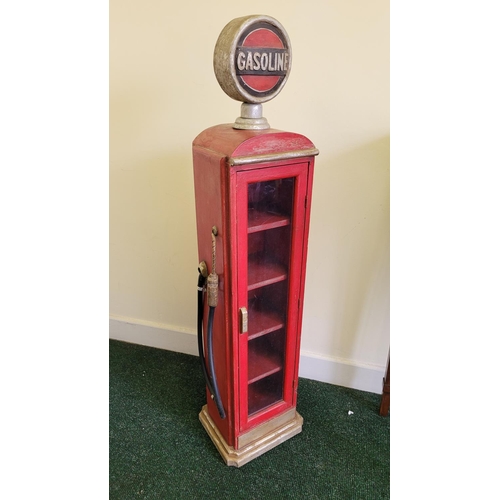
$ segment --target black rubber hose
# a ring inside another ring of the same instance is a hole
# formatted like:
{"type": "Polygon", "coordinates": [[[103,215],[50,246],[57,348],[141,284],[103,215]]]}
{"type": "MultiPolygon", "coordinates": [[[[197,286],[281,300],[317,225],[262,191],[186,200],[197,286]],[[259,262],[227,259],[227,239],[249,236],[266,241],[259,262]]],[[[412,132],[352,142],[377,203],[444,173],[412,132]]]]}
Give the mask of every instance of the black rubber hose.
{"type": "Polygon", "coordinates": [[[214,317],[215,307],[209,307],[208,327],[207,336],[207,354],[210,372],[212,377],[213,385],[213,391],[212,393],[221,419],[224,419],[226,415],[223,407],[218,389],[214,364],[213,349],[213,323],[214,317]]]}
{"type": "Polygon", "coordinates": [[[200,271],[198,279],[198,304],[197,327],[198,348],[199,356],[201,362],[202,370],[206,383],[211,394],[214,393],[211,381],[207,370],[204,356],[203,341],[203,315],[204,305],[203,290],[206,280],[200,271]]]}

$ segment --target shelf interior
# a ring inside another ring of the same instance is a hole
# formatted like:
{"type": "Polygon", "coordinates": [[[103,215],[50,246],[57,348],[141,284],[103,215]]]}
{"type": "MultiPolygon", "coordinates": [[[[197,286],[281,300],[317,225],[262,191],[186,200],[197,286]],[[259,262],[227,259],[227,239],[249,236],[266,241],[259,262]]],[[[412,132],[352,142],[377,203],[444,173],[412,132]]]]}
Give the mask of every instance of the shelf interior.
{"type": "Polygon", "coordinates": [[[277,312],[271,311],[262,311],[254,308],[250,304],[249,314],[249,318],[248,341],[258,337],[280,329],[284,327],[284,322],[281,316],[277,312]]]}
{"type": "Polygon", "coordinates": [[[248,360],[248,383],[251,384],[263,378],[282,370],[282,362],[278,353],[268,352],[262,352],[257,349],[259,348],[252,348],[253,343],[249,343],[248,360]]]}
{"type": "Polygon", "coordinates": [[[288,216],[254,209],[250,209],[248,213],[248,233],[252,233],[265,230],[286,226],[290,224],[290,217],[288,216]]]}
{"type": "Polygon", "coordinates": [[[253,256],[249,256],[248,265],[248,291],[282,281],[287,278],[287,270],[285,266],[266,257],[251,255],[253,256]]]}
{"type": "Polygon", "coordinates": [[[248,292],[248,333],[247,338],[248,360],[248,415],[254,414],[282,400],[283,394],[287,307],[288,301],[288,275],[290,264],[292,229],[292,212],[295,184],[295,178],[285,178],[252,183],[248,185],[248,218],[247,222],[248,246],[247,288],[248,292]]]}
{"type": "Polygon", "coordinates": [[[268,377],[261,379],[254,383],[249,385],[248,392],[248,414],[251,415],[266,408],[267,407],[280,401],[283,399],[283,371],[279,371],[268,377]]]}

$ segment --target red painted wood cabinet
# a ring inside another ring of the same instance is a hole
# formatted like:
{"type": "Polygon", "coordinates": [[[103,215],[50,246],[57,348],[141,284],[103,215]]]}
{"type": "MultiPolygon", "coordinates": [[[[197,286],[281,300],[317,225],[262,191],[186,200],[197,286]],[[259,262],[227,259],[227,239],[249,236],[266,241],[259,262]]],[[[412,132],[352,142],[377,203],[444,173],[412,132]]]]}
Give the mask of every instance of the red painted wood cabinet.
{"type": "MultiPolygon", "coordinates": [[[[211,268],[215,264],[218,277],[218,302],[213,313],[213,364],[222,406],[225,414],[223,419],[207,388],[207,404],[200,413],[200,420],[227,464],[240,466],[301,431],[303,419],[296,411],[298,373],[302,315],[314,158],[318,152],[313,144],[302,135],[274,130],[236,130],[230,125],[219,125],[203,131],[193,142],[194,179],[199,259],[211,268]]],[[[207,331],[208,313],[205,307],[203,319],[204,331],[207,331]]]]}

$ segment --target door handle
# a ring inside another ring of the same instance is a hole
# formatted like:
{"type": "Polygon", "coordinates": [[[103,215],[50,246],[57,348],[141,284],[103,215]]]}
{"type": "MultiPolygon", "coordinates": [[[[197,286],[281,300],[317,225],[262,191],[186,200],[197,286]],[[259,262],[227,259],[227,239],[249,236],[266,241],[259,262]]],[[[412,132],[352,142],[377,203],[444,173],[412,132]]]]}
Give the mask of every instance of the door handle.
{"type": "Polygon", "coordinates": [[[248,329],[248,312],[246,307],[241,307],[240,310],[240,333],[247,333],[248,329]]]}

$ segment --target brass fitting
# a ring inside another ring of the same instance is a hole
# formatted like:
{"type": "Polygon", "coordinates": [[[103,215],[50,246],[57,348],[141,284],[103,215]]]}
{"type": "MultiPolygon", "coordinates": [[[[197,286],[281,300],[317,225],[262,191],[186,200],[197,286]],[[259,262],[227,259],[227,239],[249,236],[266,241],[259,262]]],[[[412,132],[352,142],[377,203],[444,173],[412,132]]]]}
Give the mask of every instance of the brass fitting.
{"type": "Polygon", "coordinates": [[[213,272],[207,277],[207,299],[209,307],[216,307],[218,302],[218,275],[213,272]]]}

